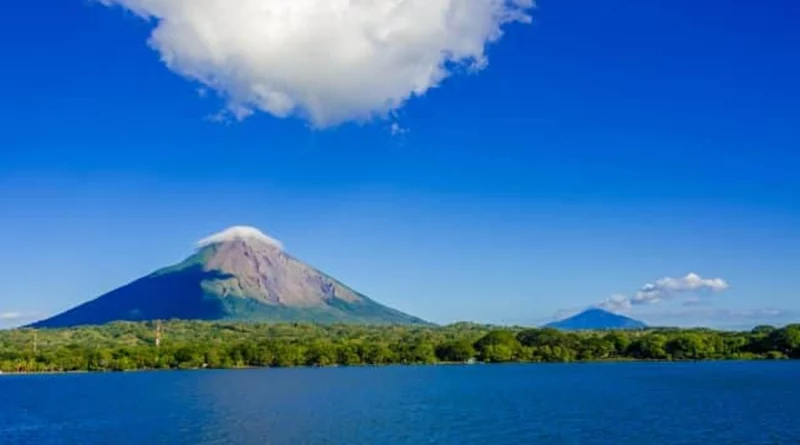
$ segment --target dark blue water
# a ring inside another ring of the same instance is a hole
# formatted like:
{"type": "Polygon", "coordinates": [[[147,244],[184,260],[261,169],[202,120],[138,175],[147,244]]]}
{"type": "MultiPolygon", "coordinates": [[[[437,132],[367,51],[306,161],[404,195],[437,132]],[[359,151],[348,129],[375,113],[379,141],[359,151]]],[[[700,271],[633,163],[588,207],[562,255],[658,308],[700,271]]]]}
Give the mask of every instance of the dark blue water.
{"type": "Polygon", "coordinates": [[[724,362],[688,364],[602,364],[304,369],[0,377],[0,444],[199,444],[203,443],[280,444],[461,444],[617,444],[800,444],[800,362],[724,362]]]}

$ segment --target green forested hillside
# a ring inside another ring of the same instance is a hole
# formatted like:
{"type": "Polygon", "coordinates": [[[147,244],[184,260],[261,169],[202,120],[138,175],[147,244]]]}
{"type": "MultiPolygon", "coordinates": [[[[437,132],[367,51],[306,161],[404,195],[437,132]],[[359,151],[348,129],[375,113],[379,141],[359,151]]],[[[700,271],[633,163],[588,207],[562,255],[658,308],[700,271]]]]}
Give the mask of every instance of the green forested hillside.
{"type": "Polygon", "coordinates": [[[158,323],[116,323],[103,326],[53,330],[20,329],[0,332],[0,370],[7,372],[120,371],[118,370],[314,366],[345,365],[426,364],[475,360],[483,362],[555,362],[609,360],[680,360],[800,358],[800,324],[778,329],[764,325],[749,332],[728,332],[699,329],[662,329],[568,333],[552,329],[501,328],[464,323],[443,327],[220,323],[173,321],[162,323],[160,347],[155,344],[158,323]]]}

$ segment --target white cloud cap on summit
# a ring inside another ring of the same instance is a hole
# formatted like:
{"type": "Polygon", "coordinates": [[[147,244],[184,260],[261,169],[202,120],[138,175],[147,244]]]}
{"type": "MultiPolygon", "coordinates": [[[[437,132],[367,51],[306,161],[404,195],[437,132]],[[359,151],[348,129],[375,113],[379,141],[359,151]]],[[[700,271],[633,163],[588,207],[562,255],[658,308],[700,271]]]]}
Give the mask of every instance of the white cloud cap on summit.
{"type": "Polygon", "coordinates": [[[256,241],[266,243],[283,250],[283,244],[279,241],[265,234],[256,228],[248,226],[234,226],[205,238],[197,242],[197,247],[202,248],[210,245],[239,240],[250,241],[256,241]]]}
{"type": "Polygon", "coordinates": [[[598,306],[606,309],[618,311],[628,311],[633,306],[656,304],[665,300],[673,299],[680,295],[692,293],[713,292],[721,292],[729,289],[729,284],[721,278],[703,278],[695,273],[690,273],[680,278],[665,277],[643,286],[631,297],[620,295],[613,296],[602,303],[598,306]]]}
{"type": "Polygon", "coordinates": [[[119,5],[156,24],[149,41],[169,69],[218,92],[227,102],[227,114],[242,119],[259,110],[281,118],[297,114],[316,127],[327,127],[347,121],[365,121],[377,116],[384,117],[414,96],[421,96],[460,69],[478,71],[488,65],[486,46],[502,37],[504,25],[514,22],[529,23],[533,0],[97,0],[106,5],[119,5]]]}

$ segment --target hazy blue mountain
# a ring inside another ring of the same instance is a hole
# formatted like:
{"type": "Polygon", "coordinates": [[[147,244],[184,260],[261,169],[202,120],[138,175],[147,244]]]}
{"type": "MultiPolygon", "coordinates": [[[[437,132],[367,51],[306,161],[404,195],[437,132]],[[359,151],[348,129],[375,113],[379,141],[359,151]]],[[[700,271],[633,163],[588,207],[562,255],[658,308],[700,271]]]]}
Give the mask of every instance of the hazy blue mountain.
{"type": "Polygon", "coordinates": [[[573,316],[547,325],[549,327],[565,330],[599,330],[622,329],[642,329],[648,326],[644,323],[634,319],[597,308],[592,308],[573,316]]]}
{"type": "Polygon", "coordinates": [[[133,321],[176,319],[250,321],[288,321],[329,323],[396,324],[428,324],[425,321],[380,304],[353,290],[331,277],[287,254],[278,242],[251,228],[236,227],[226,230],[201,242],[197,251],[183,262],[157,271],[88,302],[51,318],[35,323],[34,327],[62,327],[99,324],[122,320],[133,321]]]}

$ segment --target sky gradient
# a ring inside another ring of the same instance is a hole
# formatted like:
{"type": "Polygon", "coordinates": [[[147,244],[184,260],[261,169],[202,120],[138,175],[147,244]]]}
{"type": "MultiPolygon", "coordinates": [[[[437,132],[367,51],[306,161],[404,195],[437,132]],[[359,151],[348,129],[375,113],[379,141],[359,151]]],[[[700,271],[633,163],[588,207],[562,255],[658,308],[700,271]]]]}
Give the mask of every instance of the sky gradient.
{"type": "Polygon", "coordinates": [[[64,310],[191,254],[195,242],[230,225],[254,225],[284,243],[287,251],[381,302],[440,324],[460,320],[533,325],[600,303],[614,295],[632,296],[648,282],[691,274],[724,280],[730,287],[721,292],[686,292],[661,302],[633,307],[627,315],[652,323],[740,328],[800,320],[797,270],[800,266],[800,32],[800,5],[790,0],[768,2],[657,0],[595,2],[542,0],[532,14],[532,24],[508,23],[505,35],[487,48],[488,65],[478,73],[458,72],[396,110],[390,119],[317,128],[301,117],[279,118],[259,110],[243,121],[213,119],[227,102],[167,68],[147,42],[154,25],[122,9],[90,2],[24,2],[11,5],[13,20],[1,28],[3,103],[0,136],[0,233],[4,235],[3,288],[0,294],[0,327],[12,326],[64,310]]]}

